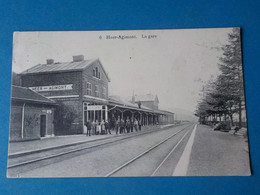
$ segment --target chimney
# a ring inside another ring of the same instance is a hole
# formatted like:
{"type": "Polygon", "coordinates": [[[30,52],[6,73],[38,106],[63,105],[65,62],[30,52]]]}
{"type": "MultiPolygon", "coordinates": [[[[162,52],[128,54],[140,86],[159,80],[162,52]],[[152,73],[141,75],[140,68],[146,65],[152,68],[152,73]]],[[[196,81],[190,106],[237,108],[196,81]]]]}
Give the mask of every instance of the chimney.
{"type": "Polygon", "coordinates": [[[54,62],[54,60],[52,59],[47,59],[47,64],[53,64],[54,62]]]}
{"type": "Polygon", "coordinates": [[[77,56],[73,56],[73,62],[77,62],[85,60],[84,59],[84,55],[75,55],[77,56]]]}
{"type": "Polygon", "coordinates": [[[138,108],[141,108],[141,101],[138,101],[138,108]]]}

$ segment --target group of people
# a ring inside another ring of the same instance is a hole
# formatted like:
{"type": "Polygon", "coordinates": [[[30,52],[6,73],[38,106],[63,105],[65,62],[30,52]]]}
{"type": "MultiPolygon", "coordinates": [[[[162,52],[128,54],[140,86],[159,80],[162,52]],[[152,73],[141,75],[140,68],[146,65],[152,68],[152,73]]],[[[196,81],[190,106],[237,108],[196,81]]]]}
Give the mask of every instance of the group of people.
{"type": "Polygon", "coordinates": [[[94,119],[91,123],[89,120],[86,124],[87,132],[87,134],[85,135],[89,136],[93,135],[102,134],[111,134],[109,122],[106,120],[105,122],[103,119],[100,123],[98,120],[94,121],[94,119]]]}
{"type": "Polygon", "coordinates": [[[98,120],[94,121],[94,119],[91,123],[91,121],[86,122],[85,127],[86,125],[87,132],[87,136],[102,134],[111,134],[111,129],[115,129],[116,133],[116,134],[129,133],[134,131],[141,131],[141,129],[142,125],[141,120],[133,119],[135,120],[126,119],[126,120],[117,118],[119,119],[113,122],[111,120],[110,122],[106,120],[107,121],[102,120],[100,123],[98,120]]]}
{"type": "Polygon", "coordinates": [[[133,132],[134,128],[135,130],[136,131],[141,131],[141,127],[142,125],[141,121],[136,119],[135,120],[125,119],[127,120],[122,119],[118,119],[115,123],[115,126],[116,134],[120,133],[120,134],[124,133],[128,133],[133,132]]]}

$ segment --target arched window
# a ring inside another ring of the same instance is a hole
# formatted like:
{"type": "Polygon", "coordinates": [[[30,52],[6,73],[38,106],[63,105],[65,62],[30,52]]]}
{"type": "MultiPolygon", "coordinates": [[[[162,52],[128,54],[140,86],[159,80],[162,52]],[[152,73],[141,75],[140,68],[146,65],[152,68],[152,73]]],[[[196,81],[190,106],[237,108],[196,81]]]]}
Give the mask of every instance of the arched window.
{"type": "Polygon", "coordinates": [[[93,69],[93,76],[96,76],[95,69],[93,69]]]}

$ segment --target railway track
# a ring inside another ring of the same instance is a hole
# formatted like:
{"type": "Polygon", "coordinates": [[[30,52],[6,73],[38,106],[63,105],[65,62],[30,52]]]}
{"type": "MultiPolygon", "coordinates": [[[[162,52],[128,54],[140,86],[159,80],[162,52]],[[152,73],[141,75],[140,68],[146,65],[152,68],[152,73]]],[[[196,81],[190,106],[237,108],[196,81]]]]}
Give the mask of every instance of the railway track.
{"type": "MultiPolygon", "coordinates": [[[[50,164],[56,161],[59,162],[67,159],[66,156],[69,155],[72,157],[83,154],[81,153],[90,149],[95,149],[111,144],[117,143],[128,139],[132,139],[138,136],[147,135],[145,134],[158,132],[158,130],[147,130],[149,131],[138,132],[131,134],[125,134],[117,136],[91,142],[82,142],[74,144],[71,144],[65,147],[61,146],[58,146],[54,148],[50,148],[38,151],[27,152],[23,153],[18,153],[8,156],[8,171],[10,172],[15,169],[17,173],[32,169],[50,164]],[[53,159],[57,159],[55,160],[53,162],[53,159]]],[[[173,127],[167,127],[160,130],[166,130],[173,127]]]]}
{"type": "Polygon", "coordinates": [[[139,154],[134,157],[118,167],[114,169],[105,175],[105,177],[109,177],[113,176],[120,171],[125,168],[132,164],[134,162],[143,157],[152,151],[165,143],[169,141],[173,138],[178,134],[184,131],[187,131],[181,137],[177,143],[172,147],[169,153],[165,156],[161,162],[155,169],[150,176],[155,176],[158,171],[164,164],[173,153],[180,144],[187,136],[191,131],[193,129],[189,127],[193,127],[195,125],[190,125],[186,127],[185,127],[171,135],[166,138],[158,143],[152,146],[146,150],[139,154]]]}

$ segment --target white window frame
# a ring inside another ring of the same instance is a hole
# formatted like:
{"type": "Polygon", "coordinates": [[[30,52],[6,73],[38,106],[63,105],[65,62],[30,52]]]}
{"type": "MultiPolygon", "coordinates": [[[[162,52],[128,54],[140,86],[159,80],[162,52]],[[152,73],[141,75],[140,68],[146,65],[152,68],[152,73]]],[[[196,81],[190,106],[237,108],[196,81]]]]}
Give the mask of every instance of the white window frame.
{"type": "Polygon", "coordinates": [[[87,82],[87,95],[93,96],[92,95],[92,84],[89,82],[87,82]]]}
{"type": "Polygon", "coordinates": [[[98,91],[99,86],[97,85],[95,85],[95,96],[98,97],[99,97],[99,89],[98,91]]]}
{"type": "Polygon", "coordinates": [[[93,69],[93,73],[92,74],[93,78],[101,80],[101,73],[98,67],[94,67],[93,69]]]}

